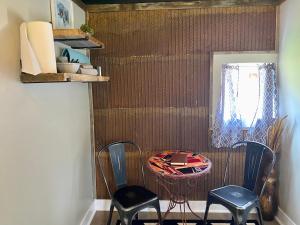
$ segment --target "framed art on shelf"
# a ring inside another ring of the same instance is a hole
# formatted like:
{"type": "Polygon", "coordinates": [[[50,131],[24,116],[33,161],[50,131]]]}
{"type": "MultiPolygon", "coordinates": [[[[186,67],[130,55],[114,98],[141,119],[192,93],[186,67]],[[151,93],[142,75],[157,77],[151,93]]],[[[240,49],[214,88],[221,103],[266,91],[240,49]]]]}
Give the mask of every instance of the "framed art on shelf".
{"type": "Polygon", "coordinates": [[[51,17],[52,19],[53,29],[70,29],[74,28],[74,21],[73,8],[73,4],[71,0],[51,0],[51,17]]]}

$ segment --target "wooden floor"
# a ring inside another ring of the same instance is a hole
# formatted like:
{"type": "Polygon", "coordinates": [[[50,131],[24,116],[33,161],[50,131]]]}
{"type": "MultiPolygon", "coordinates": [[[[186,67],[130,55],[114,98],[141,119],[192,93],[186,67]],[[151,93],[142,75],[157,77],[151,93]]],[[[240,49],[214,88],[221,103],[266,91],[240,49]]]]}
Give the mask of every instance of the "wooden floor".
{"type": "MultiPolygon", "coordinates": [[[[106,225],[108,214],[108,212],[106,211],[97,211],[92,221],[91,225],[106,225]]],[[[228,214],[223,214],[219,213],[215,214],[211,213],[210,215],[209,213],[209,219],[229,219],[232,217],[228,214]]],[[[143,213],[139,213],[139,218],[142,219],[155,219],[157,218],[155,213],[145,212],[141,212],[143,213]]],[[[168,219],[180,219],[180,213],[170,213],[167,218],[168,219]]],[[[112,221],[111,225],[115,225],[118,218],[118,216],[117,212],[114,212],[112,221]]],[[[275,221],[271,221],[273,222],[265,222],[265,224],[263,225],[277,225],[279,224],[275,221]]],[[[196,219],[193,215],[189,214],[187,214],[187,219],[196,219]]],[[[199,215],[202,216],[203,218],[203,215],[199,215]]],[[[253,219],[253,215],[252,218],[250,219],[253,219]]],[[[220,225],[222,224],[217,224],[220,225]]]]}

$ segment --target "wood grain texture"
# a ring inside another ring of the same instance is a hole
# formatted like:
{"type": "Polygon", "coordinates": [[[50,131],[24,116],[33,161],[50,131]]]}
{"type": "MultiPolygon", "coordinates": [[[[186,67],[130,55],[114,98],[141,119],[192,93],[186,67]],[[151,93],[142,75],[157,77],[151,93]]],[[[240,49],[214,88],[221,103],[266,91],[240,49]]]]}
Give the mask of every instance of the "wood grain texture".
{"type": "Polygon", "coordinates": [[[129,0],[125,1],[117,0],[94,0],[93,4],[87,5],[87,11],[90,12],[126,11],[139,10],[147,10],[170,9],[187,9],[203,7],[222,7],[245,6],[255,6],[278,5],[282,3],[282,0],[200,0],[196,1],[168,0],[163,1],[157,0],[144,0],[142,3],[138,0],[129,0]]]}
{"type": "Polygon", "coordinates": [[[25,73],[21,73],[20,80],[24,83],[42,83],[63,82],[84,82],[82,83],[89,82],[108,82],[110,78],[105,76],[98,76],[82,74],[62,73],[49,73],[34,75],[25,73]]]}
{"type": "MultiPolygon", "coordinates": [[[[89,22],[96,30],[96,38],[103,40],[106,45],[106,49],[100,52],[92,50],[91,54],[93,63],[102,66],[103,73],[111,75],[111,82],[104,84],[93,84],[93,91],[96,147],[116,140],[131,140],[139,144],[143,150],[145,160],[154,152],[166,149],[184,149],[202,152],[212,160],[213,166],[211,173],[198,181],[198,191],[190,194],[190,199],[206,199],[207,190],[221,185],[224,170],[226,150],[211,149],[209,145],[209,112],[210,56],[213,51],[268,51],[275,50],[276,21],[276,7],[272,6],[254,7],[198,8],[196,9],[123,11],[117,12],[89,13],[89,22]]],[[[233,176],[232,183],[241,183],[243,154],[238,152],[234,158],[231,170],[233,176]]],[[[168,197],[164,191],[155,183],[151,174],[147,173],[147,186],[164,198],[168,197]]],[[[135,182],[136,170],[136,158],[132,155],[128,160],[128,175],[131,182],[135,182]]],[[[108,198],[101,176],[97,175],[97,192],[99,198],[108,198]]],[[[108,159],[103,159],[108,175],[112,184],[112,175],[109,171],[108,159]]]]}
{"type": "Polygon", "coordinates": [[[53,29],[53,33],[54,39],[55,41],[63,43],[75,49],[79,49],[94,48],[100,49],[104,48],[104,43],[103,43],[92,36],[89,36],[85,33],[79,29],[53,29]]]}

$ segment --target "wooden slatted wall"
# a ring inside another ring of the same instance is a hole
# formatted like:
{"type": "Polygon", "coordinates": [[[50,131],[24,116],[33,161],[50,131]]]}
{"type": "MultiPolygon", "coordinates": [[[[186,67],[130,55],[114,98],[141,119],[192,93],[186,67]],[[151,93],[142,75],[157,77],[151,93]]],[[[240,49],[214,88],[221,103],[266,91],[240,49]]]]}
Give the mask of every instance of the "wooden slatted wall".
{"type": "MultiPolygon", "coordinates": [[[[94,65],[102,65],[102,73],[111,77],[111,82],[93,84],[93,91],[95,126],[95,135],[97,147],[115,140],[132,140],[139,144],[143,150],[145,159],[155,151],[159,151],[163,149],[188,149],[206,154],[213,162],[213,168],[210,174],[198,182],[198,191],[191,193],[190,199],[205,199],[207,190],[220,185],[223,176],[225,152],[209,148],[209,125],[208,121],[209,113],[210,59],[210,54],[214,51],[257,51],[275,50],[276,18],[276,8],[272,6],[261,6],[259,7],[209,8],[160,10],[129,11],[89,13],[89,23],[96,29],[96,36],[106,44],[106,48],[102,51],[94,50],[91,54],[94,65]]],[[[239,162],[243,159],[243,154],[237,154],[234,161],[232,182],[241,183],[242,167],[239,162]]],[[[148,187],[159,194],[163,198],[167,198],[166,193],[153,181],[153,177],[148,172],[146,176],[148,187]]],[[[129,181],[136,182],[136,157],[132,155],[128,158],[129,166],[129,181]]],[[[108,196],[99,173],[97,173],[97,193],[99,198],[107,198],[108,196]]],[[[106,163],[105,169],[110,175],[109,182],[113,182],[109,168],[107,158],[102,161],[106,163]]]]}

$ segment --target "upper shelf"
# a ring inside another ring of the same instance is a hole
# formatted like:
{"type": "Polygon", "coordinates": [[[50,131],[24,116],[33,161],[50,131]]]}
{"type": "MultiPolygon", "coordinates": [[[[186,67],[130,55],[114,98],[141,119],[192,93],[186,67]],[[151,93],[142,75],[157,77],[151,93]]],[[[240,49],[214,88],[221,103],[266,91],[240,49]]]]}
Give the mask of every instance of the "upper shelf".
{"type": "Polygon", "coordinates": [[[87,34],[83,32],[79,29],[54,29],[53,31],[54,39],[55,41],[63,43],[75,49],[83,49],[87,48],[89,49],[93,48],[103,49],[104,47],[104,43],[91,36],[85,35],[87,34]]]}

